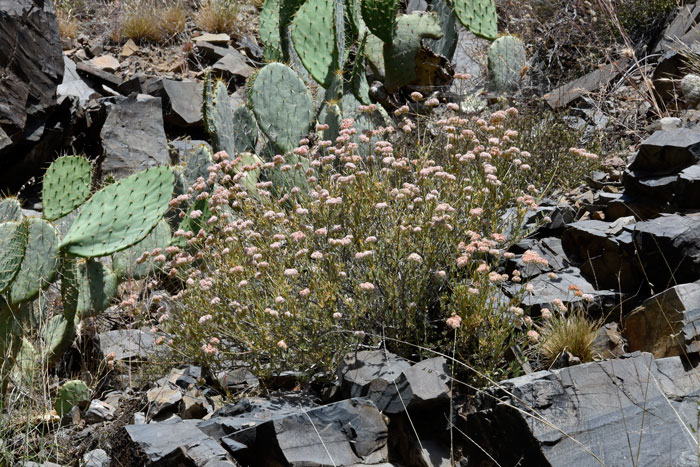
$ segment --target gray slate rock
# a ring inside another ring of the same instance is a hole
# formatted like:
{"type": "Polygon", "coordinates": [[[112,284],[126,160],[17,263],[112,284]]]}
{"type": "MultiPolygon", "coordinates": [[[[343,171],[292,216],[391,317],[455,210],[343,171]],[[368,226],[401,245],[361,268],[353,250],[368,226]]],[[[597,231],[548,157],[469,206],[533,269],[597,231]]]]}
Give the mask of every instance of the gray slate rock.
{"type": "Polygon", "coordinates": [[[698,341],[700,326],[700,283],[694,282],[675,286],[651,297],[646,300],[625,319],[625,335],[629,341],[631,350],[638,350],[652,353],[657,358],[679,355],[686,355],[698,352],[698,341]]]}
{"type": "Polygon", "coordinates": [[[535,310],[542,308],[551,308],[554,301],[558,299],[565,304],[574,304],[582,306],[592,312],[611,309],[619,302],[618,294],[611,290],[598,290],[581,274],[581,270],[575,267],[570,267],[562,271],[556,272],[556,279],[551,279],[548,274],[542,274],[530,279],[527,284],[532,286],[532,293],[522,293],[523,284],[513,284],[506,287],[506,291],[511,297],[521,296],[520,307],[531,307],[535,310]],[[569,287],[576,286],[584,295],[588,294],[594,298],[592,302],[586,302],[584,297],[576,296],[569,287]]]}
{"type": "MultiPolygon", "coordinates": [[[[465,418],[461,427],[474,443],[493,457],[501,465],[546,466],[592,466],[596,465],[649,467],[662,465],[685,466],[698,465],[697,446],[688,427],[697,421],[697,403],[700,398],[697,382],[700,372],[698,367],[687,369],[679,356],[656,360],[649,353],[634,353],[626,358],[592,363],[551,371],[543,371],[501,382],[502,391],[494,387],[482,401],[481,410],[465,418]]],[[[491,465],[485,454],[474,447],[469,458],[476,465],[491,465]]]]}
{"type": "MultiPolygon", "coordinates": [[[[637,250],[646,275],[656,290],[662,290],[680,281],[691,282],[700,279],[700,214],[696,213],[686,215],[674,214],[661,216],[657,218],[626,226],[624,230],[630,234],[629,247],[637,250]]],[[[617,238],[621,242],[625,241],[622,232],[617,238]]]]}
{"type": "Polygon", "coordinates": [[[141,330],[133,329],[122,329],[104,332],[99,334],[100,349],[105,356],[113,352],[115,355],[115,360],[141,360],[146,359],[155,351],[155,337],[149,330],[145,329],[141,330]]]}
{"type": "Polygon", "coordinates": [[[229,456],[226,450],[213,439],[197,428],[193,423],[185,421],[168,422],[134,425],[128,425],[124,428],[126,433],[126,445],[128,449],[137,450],[146,461],[144,465],[153,466],[188,465],[202,466],[222,465],[233,466],[237,465],[229,456]]]}
{"type": "Polygon", "coordinates": [[[194,81],[179,81],[163,79],[162,83],[168,104],[168,111],[166,114],[166,121],[176,126],[184,128],[201,126],[203,121],[202,109],[203,101],[203,87],[202,83],[194,81]]]}
{"type": "Polygon", "coordinates": [[[66,56],[63,57],[65,68],[62,82],[57,88],[57,96],[76,96],[81,104],[94,97],[98,97],[100,93],[98,93],[85,83],[79,75],[75,64],[71,59],[66,56]]]}
{"type": "Polygon", "coordinates": [[[450,393],[447,363],[443,357],[427,359],[413,365],[409,362],[395,355],[381,350],[376,351],[363,351],[346,355],[339,371],[341,378],[341,394],[351,397],[365,397],[371,400],[381,412],[389,414],[397,414],[407,410],[439,407],[449,401],[450,393]]]}
{"type": "Polygon", "coordinates": [[[629,170],[655,173],[659,175],[675,173],[682,169],[700,161],[700,132],[689,129],[677,129],[665,131],[658,131],[642,142],[638,151],[633,160],[629,165],[629,170]]]}
{"type": "Polygon", "coordinates": [[[80,464],[86,467],[110,467],[110,458],[105,450],[99,449],[95,449],[84,454],[82,458],[83,464],[80,464]]]}
{"type": "Polygon", "coordinates": [[[381,414],[370,400],[363,399],[350,399],[309,410],[295,413],[282,418],[276,418],[251,428],[239,431],[229,437],[233,441],[247,446],[247,450],[240,451],[239,461],[245,464],[264,465],[307,466],[334,466],[375,465],[387,462],[388,458],[387,438],[388,430],[381,414]]]}
{"type": "Polygon", "coordinates": [[[638,261],[633,252],[629,252],[621,246],[616,236],[621,232],[626,225],[634,224],[634,217],[622,217],[613,222],[608,222],[596,220],[584,220],[569,224],[562,235],[561,244],[568,257],[578,265],[585,276],[595,285],[599,288],[616,289],[633,292],[639,289],[644,277],[638,261]]]}
{"type": "Polygon", "coordinates": [[[112,174],[117,178],[121,178],[154,166],[169,164],[170,160],[165,132],[164,133],[161,99],[143,95],[119,99],[111,107],[100,135],[104,151],[104,160],[102,164],[102,169],[105,174],[112,174]]]}
{"type": "Polygon", "coordinates": [[[64,68],[61,43],[58,31],[58,25],[52,2],[45,0],[3,0],[0,4],[0,68],[2,72],[0,83],[0,126],[9,137],[16,141],[26,128],[36,127],[37,123],[45,119],[49,111],[56,103],[56,88],[61,82],[64,68]]]}

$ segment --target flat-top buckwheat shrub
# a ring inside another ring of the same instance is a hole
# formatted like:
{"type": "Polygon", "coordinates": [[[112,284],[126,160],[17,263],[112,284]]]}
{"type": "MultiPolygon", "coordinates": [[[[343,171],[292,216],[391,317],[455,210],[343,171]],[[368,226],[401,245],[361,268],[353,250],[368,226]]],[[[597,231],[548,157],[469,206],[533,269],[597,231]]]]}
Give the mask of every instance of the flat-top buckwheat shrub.
{"type": "Polygon", "coordinates": [[[201,230],[178,230],[175,236],[186,240],[186,246],[169,248],[166,272],[181,279],[186,287],[178,294],[176,309],[159,320],[173,350],[212,365],[245,364],[262,377],[284,370],[297,370],[308,376],[333,370],[343,354],[359,346],[386,344],[389,349],[410,356],[418,351],[411,344],[443,350],[452,348],[445,319],[453,312],[463,320],[464,352],[486,352],[495,341],[481,341],[474,351],[468,333],[500,337],[505,345],[516,328],[502,322],[509,303],[494,304],[489,308],[480,308],[508,277],[495,268],[506,250],[522,234],[517,226],[528,209],[536,209],[536,190],[531,184],[527,156],[510,143],[516,134],[507,127],[517,119],[517,110],[509,109],[479,120],[453,115],[438,122],[441,134],[429,143],[417,144],[412,121],[404,120],[399,128],[377,128],[359,135],[352,120],[344,120],[336,142],[321,140],[312,147],[305,138],[293,152],[310,160],[308,171],[300,164],[290,165],[282,154],[261,166],[240,166],[241,158],[217,152],[207,180],[201,178],[188,193],[172,201],[173,207],[188,199],[207,202],[209,213],[196,208],[187,215],[197,220],[201,230]],[[249,193],[239,183],[247,171],[259,169],[266,171],[278,170],[290,177],[304,175],[309,186],[276,194],[271,182],[260,181],[255,192],[249,193]],[[507,225],[503,213],[512,207],[518,214],[516,221],[507,225]],[[465,292],[480,298],[472,303],[462,297],[465,292]]]}

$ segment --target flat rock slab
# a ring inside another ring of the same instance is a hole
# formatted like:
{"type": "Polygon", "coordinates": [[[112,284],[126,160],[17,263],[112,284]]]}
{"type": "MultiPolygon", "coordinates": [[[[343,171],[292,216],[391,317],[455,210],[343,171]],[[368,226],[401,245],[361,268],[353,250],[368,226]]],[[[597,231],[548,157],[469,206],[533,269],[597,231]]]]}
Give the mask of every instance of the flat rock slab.
{"type": "MultiPolygon", "coordinates": [[[[690,282],[700,279],[700,214],[695,213],[686,215],[672,214],[626,226],[624,230],[631,234],[632,245],[637,251],[647,277],[657,290],[662,290],[679,282],[690,282]]],[[[624,233],[618,234],[618,240],[622,239],[624,233]]]]}
{"type": "Polygon", "coordinates": [[[700,161],[700,132],[690,129],[675,129],[664,131],[658,131],[642,142],[637,153],[629,166],[629,170],[655,173],[659,175],[675,173],[682,169],[700,161]]]}
{"type": "Polygon", "coordinates": [[[363,399],[350,399],[286,416],[282,418],[276,418],[254,427],[236,433],[227,438],[246,446],[247,450],[241,450],[238,460],[247,465],[326,466],[376,465],[388,462],[388,449],[387,445],[388,429],[381,414],[370,400],[363,399]]]}
{"type": "Polygon", "coordinates": [[[133,330],[123,329],[104,332],[99,334],[100,349],[105,356],[114,353],[116,360],[132,360],[130,359],[142,360],[148,358],[155,350],[155,336],[147,330],[133,330]]]}
{"type": "Polygon", "coordinates": [[[163,79],[162,83],[169,105],[168,120],[181,127],[197,126],[202,124],[203,116],[202,112],[203,98],[203,84],[195,81],[179,81],[163,79]]]}
{"type": "Polygon", "coordinates": [[[48,109],[56,104],[56,88],[61,83],[63,72],[63,59],[57,21],[51,1],[41,0],[3,0],[0,5],[0,68],[2,72],[0,82],[0,127],[17,143],[17,136],[24,131],[26,124],[43,120],[46,116],[48,109]]]}
{"type": "Polygon", "coordinates": [[[675,286],[651,297],[645,301],[626,318],[624,327],[626,336],[630,345],[630,350],[638,350],[652,353],[656,358],[694,353],[698,351],[698,332],[696,328],[700,322],[700,283],[695,282],[675,286]]]}
{"type": "Polygon", "coordinates": [[[623,231],[624,227],[635,223],[634,217],[629,216],[620,218],[613,222],[608,222],[596,220],[584,220],[569,224],[562,235],[561,243],[564,251],[581,270],[588,280],[592,282],[597,288],[614,289],[620,289],[624,291],[637,291],[643,279],[643,275],[637,259],[632,252],[628,252],[620,243],[616,236],[623,231]]]}
{"type": "Polygon", "coordinates": [[[443,357],[427,359],[415,364],[383,350],[363,351],[346,355],[339,371],[341,378],[341,393],[349,397],[365,397],[371,400],[381,412],[389,414],[397,414],[407,410],[420,409],[427,407],[439,408],[449,401],[450,396],[449,379],[449,369],[443,357]]]}
{"type": "Polygon", "coordinates": [[[121,178],[157,165],[165,165],[170,163],[162,114],[161,99],[143,95],[133,95],[128,98],[118,99],[110,108],[105,122],[100,134],[104,151],[104,160],[102,164],[102,169],[105,174],[112,174],[117,178],[121,178]]]}
{"type": "MultiPolygon", "coordinates": [[[[591,363],[552,371],[543,371],[502,382],[499,389],[490,389],[488,394],[506,403],[499,403],[491,397],[484,397],[480,411],[467,417],[462,429],[501,465],[574,466],[592,466],[597,465],[654,467],[662,465],[693,466],[698,464],[697,446],[688,427],[697,423],[697,403],[700,398],[700,390],[697,382],[700,375],[698,367],[686,369],[680,357],[671,357],[655,361],[649,353],[634,353],[622,359],[591,363]]],[[[469,460],[480,466],[477,458],[485,456],[475,450],[469,460]]]]}
{"type": "Polygon", "coordinates": [[[222,446],[200,430],[191,422],[177,420],[172,422],[131,425],[125,426],[127,444],[132,449],[137,450],[144,460],[143,465],[152,466],[187,465],[193,465],[197,466],[214,465],[209,462],[217,461],[219,465],[237,466],[222,446]]]}
{"type": "Polygon", "coordinates": [[[78,74],[75,63],[69,58],[64,55],[64,74],[62,83],[58,86],[57,91],[58,96],[73,96],[78,98],[81,104],[92,98],[100,95],[83,81],[78,74]]]}
{"type": "Polygon", "coordinates": [[[527,293],[522,292],[524,285],[514,284],[506,288],[506,292],[513,297],[521,295],[520,306],[525,307],[531,307],[537,310],[544,308],[552,308],[555,300],[560,300],[565,304],[576,304],[592,311],[598,311],[612,308],[617,301],[618,294],[610,290],[598,290],[581,274],[581,270],[575,267],[570,267],[562,271],[557,272],[555,278],[551,278],[548,274],[542,274],[530,279],[527,284],[532,286],[532,291],[527,293]],[[576,287],[584,296],[576,296],[570,287],[576,287]],[[593,300],[587,303],[585,295],[591,295],[593,300]]]}

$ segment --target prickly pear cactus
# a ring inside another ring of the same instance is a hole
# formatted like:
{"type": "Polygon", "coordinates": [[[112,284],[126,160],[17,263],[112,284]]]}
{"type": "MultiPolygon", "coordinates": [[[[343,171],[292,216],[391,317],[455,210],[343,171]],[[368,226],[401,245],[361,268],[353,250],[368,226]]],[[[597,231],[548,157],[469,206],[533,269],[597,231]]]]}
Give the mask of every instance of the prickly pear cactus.
{"type": "Polygon", "coordinates": [[[361,0],[361,10],[362,18],[367,28],[375,35],[385,42],[391,42],[394,37],[394,32],[395,22],[399,4],[399,0],[361,0]]]}
{"type": "Polygon", "coordinates": [[[325,88],[329,86],[338,67],[338,45],[336,29],[336,11],[335,0],[307,0],[297,12],[292,23],[291,34],[294,47],[304,66],[316,81],[325,88]]]}
{"type": "Polygon", "coordinates": [[[267,138],[272,142],[278,151],[285,153],[292,151],[298,144],[300,139],[308,134],[314,117],[314,108],[311,94],[298,76],[291,68],[279,63],[272,63],[265,66],[257,75],[250,91],[249,102],[259,127],[267,138]]]}
{"type": "MultiPolygon", "coordinates": [[[[209,175],[208,168],[213,162],[212,153],[207,145],[202,144],[189,154],[185,156],[185,165],[182,171],[182,174],[184,178],[184,184],[186,188],[181,191],[186,192],[188,187],[192,186],[201,177],[206,180],[209,175]]],[[[179,191],[177,188],[176,193],[179,191]]]]}
{"type": "Polygon", "coordinates": [[[40,349],[40,354],[43,361],[50,363],[57,361],[68,349],[71,345],[75,336],[75,319],[68,320],[64,314],[61,314],[51,317],[41,330],[41,337],[42,345],[40,349]]]}
{"type": "Polygon", "coordinates": [[[47,170],[44,176],[42,197],[43,217],[48,220],[55,220],[71,212],[87,200],[90,195],[93,171],[92,166],[88,160],[82,157],[74,156],[64,156],[55,160],[47,170]]]}
{"type": "Polygon", "coordinates": [[[352,72],[350,78],[350,85],[351,91],[357,98],[361,102],[366,105],[372,104],[369,93],[370,89],[366,74],[365,60],[366,60],[364,53],[367,42],[367,37],[365,35],[359,45],[357,55],[353,64],[352,72]]]}
{"type": "Polygon", "coordinates": [[[392,93],[396,91],[401,87],[414,81],[417,77],[416,68],[416,56],[421,47],[421,40],[425,38],[440,39],[443,33],[436,13],[415,12],[408,15],[403,15],[397,20],[395,36],[393,42],[384,44],[384,61],[386,74],[385,85],[386,89],[392,93]]]}
{"type": "Polygon", "coordinates": [[[10,291],[10,302],[15,303],[25,302],[37,298],[41,289],[46,287],[55,279],[59,262],[58,253],[58,233],[55,227],[41,218],[30,218],[26,221],[28,225],[28,237],[25,254],[20,268],[13,281],[10,291]]]}
{"type": "MultiPolygon", "coordinates": [[[[179,229],[180,229],[186,232],[191,232],[195,235],[206,226],[206,222],[212,215],[207,198],[194,202],[179,225],[179,229]],[[199,216],[193,216],[192,213],[198,211],[199,211],[199,216]]],[[[186,245],[186,241],[184,237],[178,237],[171,243],[177,246],[183,247],[186,245]]]]}
{"type": "Polygon", "coordinates": [[[90,399],[90,391],[87,385],[83,381],[77,380],[72,380],[63,384],[59,390],[55,402],[55,409],[60,416],[67,414],[74,406],[89,401],[90,399]]]}
{"type": "Polygon", "coordinates": [[[67,320],[71,320],[71,314],[80,318],[94,316],[105,310],[116,295],[118,282],[117,277],[111,269],[99,261],[89,259],[87,260],[68,260],[64,262],[63,279],[61,283],[64,311],[67,320]]]}
{"type": "Polygon", "coordinates": [[[432,10],[438,15],[443,35],[441,39],[425,39],[424,44],[436,54],[446,57],[449,61],[453,58],[457,45],[458,39],[457,18],[453,10],[446,0],[433,0],[431,3],[432,10]]]}
{"type": "Polygon", "coordinates": [[[170,228],[165,220],[161,220],[146,238],[140,242],[126,249],[112,255],[112,263],[114,271],[119,279],[132,278],[139,279],[147,276],[156,270],[158,266],[153,257],[149,257],[140,263],[136,262],[145,252],[154,250],[158,248],[164,249],[169,246],[172,238],[170,228]]]}
{"type": "Polygon", "coordinates": [[[97,192],[85,203],[59,247],[60,250],[73,256],[94,257],[108,255],[129,247],[145,238],[160,220],[167,209],[173,190],[174,175],[169,167],[155,167],[132,175],[106,187],[97,192]]]}
{"type": "Polygon", "coordinates": [[[461,23],[476,35],[488,39],[495,39],[498,34],[497,24],[498,20],[495,5],[493,0],[453,0],[454,11],[461,23]]]}
{"type": "Polygon", "coordinates": [[[20,268],[24,257],[29,232],[28,223],[24,221],[22,222],[5,222],[0,224],[0,295],[10,287],[20,268]]]}
{"type": "Polygon", "coordinates": [[[364,54],[375,74],[378,78],[383,80],[386,75],[384,59],[384,42],[376,36],[372,34],[368,34],[367,38],[367,42],[364,50],[364,54]]]}
{"type": "Polygon", "coordinates": [[[282,59],[282,54],[280,38],[280,25],[279,20],[280,4],[280,0],[265,0],[259,18],[259,35],[264,48],[264,59],[272,61],[277,61],[282,59]]]}
{"type": "Polygon", "coordinates": [[[524,44],[519,38],[512,36],[502,36],[493,42],[490,46],[488,52],[488,66],[492,85],[498,91],[513,91],[518,89],[521,77],[521,72],[527,63],[527,59],[524,44]]]}
{"type": "Polygon", "coordinates": [[[12,373],[13,383],[22,388],[27,389],[32,387],[37,377],[41,359],[39,354],[36,350],[31,341],[26,338],[22,338],[20,349],[15,359],[15,364],[12,373]]]}
{"type": "Polygon", "coordinates": [[[19,221],[23,218],[21,206],[19,202],[16,198],[6,198],[1,200],[0,201],[0,222],[15,221],[19,221]]]}
{"type": "Polygon", "coordinates": [[[238,130],[235,135],[234,142],[236,153],[251,152],[255,151],[258,138],[258,131],[254,116],[250,110],[245,105],[241,105],[233,111],[233,119],[234,127],[238,130]]]}
{"type": "MultiPolygon", "coordinates": [[[[205,82],[204,105],[203,114],[206,127],[212,139],[213,146],[216,151],[226,151],[232,158],[238,154],[238,147],[244,145],[241,140],[251,135],[244,135],[251,128],[243,128],[236,130],[234,115],[229,102],[227,89],[225,83],[218,81],[214,84],[207,78],[205,82]]],[[[247,172],[241,183],[250,191],[254,191],[259,175],[259,169],[247,172]]],[[[241,170],[243,165],[252,165],[263,162],[256,155],[248,153],[242,157],[241,163],[237,170],[241,170]]]]}

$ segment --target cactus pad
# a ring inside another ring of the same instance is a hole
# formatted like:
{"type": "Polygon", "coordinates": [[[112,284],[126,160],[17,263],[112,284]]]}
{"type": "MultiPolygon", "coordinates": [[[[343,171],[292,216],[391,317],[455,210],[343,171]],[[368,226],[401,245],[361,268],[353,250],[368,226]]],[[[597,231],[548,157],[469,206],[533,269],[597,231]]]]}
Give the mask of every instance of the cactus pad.
{"type": "Polygon", "coordinates": [[[416,67],[416,57],[421,47],[421,39],[426,38],[439,39],[443,35],[438,16],[434,13],[415,12],[411,14],[401,16],[397,21],[395,36],[393,42],[384,44],[384,59],[386,75],[385,84],[387,90],[392,93],[396,91],[403,86],[411,83],[417,78],[416,67]]]}
{"type": "Polygon", "coordinates": [[[90,195],[93,171],[92,166],[88,160],[82,157],[74,156],[64,156],[55,160],[46,171],[43,180],[42,205],[44,218],[48,220],[55,220],[69,213],[82,204],[90,195]]]}
{"type": "Polygon", "coordinates": [[[449,60],[451,60],[456,50],[458,40],[457,19],[453,10],[446,0],[433,0],[431,4],[432,10],[438,15],[443,35],[441,39],[425,39],[424,44],[431,50],[437,54],[445,57],[449,60]]]}
{"type": "Polygon", "coordinates": [[[25,302],[36,298],[39,294],[40,290],[49,285],[55,278],[58,265],[58,232],[54,226],[40,218],[28,218],[28,239],[25,254],[20,268],[12,284],[10,291],[10,302],[15,303],[25,302]]]}
{"type": "Polygon", "coordinates": [[[169,167],[155,167],[132,175],[106,187],[95,193],[89,201],[85,203],[59,247],[63,251],[75,256],[94,257],[108,255],[126,248],[144,239],[166,212],[173,190],[174,175],[169,167]]]}
{"type": "Polygon", "coordinates": [[[155,271],[158,266],[151,256],[140,264],[136,261],[144,252],[151,251],[157,248],[165,249],[171,242],[171,233],[170,228],[165,220],[161,220],[146,238],[131,247],[116,253],[112,257],[114,271],[119,279],[128,278],[140,279],[155,271]]]}
{"type": "Polygon", "coordinates": [[[90,391],[87,385],[83,381],[77,380],[67,381],[59,390],[55,402],[55,409],[61,417],[69,412],[73,407],[82,403],[90,402],[90,391]]]}
{"type": "Polygon", "coordinates": [[[362,18],[367,28],[384,42],[391,43],[394,37],[395,22],[399,4],[399,0],[361,0],[361,10],[362,18]]]}
{"type": "Polygon", "coordinates": [[[384,49],[384,42],[376,36],[370,33],[367,37],[367,42],[364,50],[364,54],[377,77],[382,80],[385,78],[386,74],[383,51],[384,49]]]}
{"type": "Polygon", "coordinates": [[[497,23],[498,19],[495,5],[493,0],[453,0],[454,11],[461,23],[476,35],[488,39],[495,39],[498,34],[497,23]]]}
{"type": "Polygon", "coordinates": [[[260,39],[264,47],[264,59],[272,61],[281,60],[282,56],[280,38],[279,18],[280,10],[280,0],[265,0],[259,18],[259,33],[260,39]]]}
{"type": "Polygon", "coordinates": [[[40,354],[45,361],[54,362],[58,360],[65,352],[70,347],[75,336],[75,320],[67,320],[63,313],[50,318],[46,324],[41,328],[41,336],[43,343],[40,354]]]}
{"type": "Polygon", "coordinates": [[[117,292],[117,277],[107,266],[96,260],[66,260],[63,266],[63,279],[61,284],[65,318],[69,321],[77,316],[81,318],[93,316],[106,309],[117,292]]]}
{"type": "Polygon", "coordinates": [[[304,66],[315,80],[326,89],[330,85],[338,63],[338,44],[336,36],[336,8],[334,0],[307,0],[297,12],[292,23],[291,35],[295,49],[304,66]]]}
{"type": "Polygon", "coordinates": [[[279,63],[272,63],[265,66],[258,74],[252,86],[250,93],[250,104],[257,121],[258,125],[267,138],[274,144],[277,150],[284,153],[292,151],[298,144],[300,139],[307,135],[314,117],[314,108],[311,94],[298,76],[291,68],[279,63]]]}
{"type": "Polygon", "coordinates": [[[189,154],[186,157],[185,166],[183,172],[184,179],[187,186],[193,185],[199,177],[207,179],[209,175],[208,168],[213,162],[211,151],[206,145],[202,144],[189,154]]]}
{"type": "Polygon", "coordinates": [[[523,43],[519,38],[512,36],[502,36],[494,41],[490,46],[488,52],[488,67],[492,86],[499,91],[511,91],[516,90],[519,86],[521,76],[521,72],[527,63],[525,48],[523,43]]]}
{"type": "Polygon", "coordinates": [[[20,221],[23,216],[21,206],[19,202],[16,198],[6,198],[1,200],[0,201],[0,222],[16,221],[20,221]]]}
{"type": "Polygon", "coordinates": [[[233,121],[234,127],[238,129],[235,134],[234,143],[236,153],[247,152],[254,152],[256,148],[258,136],[258,131],[253,114],[245,105],[240,105],[233,113],[233,121]]]}
{"type": "Polygon", "coordinates": [[[352,91],[357,99],[364,104],[367,105],[371,104],[371,101],[369,93],[370,89],[365,70],[365,57],[364,52],[367,42],[367,36],[364,36],[358,47],[357,55],[354,62],[350,79],[350,83],[352,91]]]}
{"type": "MultiPolygon", "coordinates": [[[[212,139],[213,146],[216,151],[226,151],[231,157],[235,157],[237,153],[237,139],[233,112],[231,108],[225,83],[218,80],[213,86],[208,78],[205,83],[204,106],[203,113],[206,127],[212,139]]],[[[241,183],[250,191],[254,190],[259,176],[259,170],[248,171],[241,183]]],[[[240,165],[251,165],[262,162],[254,153],[243,157],[240,165]]],[[[240,171],[239,166],[235,170],[240,171]]]]}
{"type": "Polygon", "coordinates": [[[24,257],[28,236],[28,223],[25,221],[21,222],[10,222],[0,223],[0,295],[11,285],[19,270],[24,257]]]}

